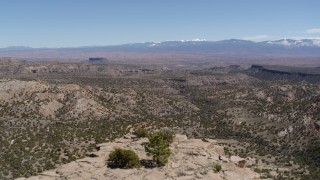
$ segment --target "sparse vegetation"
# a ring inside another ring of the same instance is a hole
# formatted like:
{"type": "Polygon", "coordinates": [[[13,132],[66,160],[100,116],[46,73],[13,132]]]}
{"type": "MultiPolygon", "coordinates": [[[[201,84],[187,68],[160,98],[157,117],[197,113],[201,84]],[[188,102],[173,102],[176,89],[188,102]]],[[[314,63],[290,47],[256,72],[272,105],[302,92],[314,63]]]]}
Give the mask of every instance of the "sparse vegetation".
{"type": "Polygon", "coordinates": [[[131,150],[126,150],[119,148],[118,148],[109,154],[109,159],[107,160],[112,162],[112,165],[110,166],[121,168],[138,168],[141,166],[140,163],[138,155],[133,151],[131,150]]]}
{"type": "Polygon", "coordinates": [[[139,128],[134,132],[134,136],[135,135],[139,138],[143,138],[148,136],[148,130],[144,128],[139,128]]]}
{"type": "Polygon", "coordinates": [[[152,139],[147,146],[150,154],[159,166],[166,164],[170,154],[168,146],[173,140],[173,133],[165,130],[149,134],[147,130],[139,127],[148,127],[148,130],[165,128],[197,138],[220,138],[228,156],[237,155],[243,157],[252,157],[256,159],[254,164],[249,167],[256,168],[255,164],[272,166],[274,171],[279,167],[279,177],[287,178],[291,177],[298,178],[318,177],[320,173],[317,162],[319,157],[317,142],[319,138],[319,128],[315,122],[319,120],[320,94],[319,85],[306,83],[278,81],[266,81],[247,76],[244,72],[218,73],[207,70],[196,70],[154,71],[148,74],[143,74],[136,65],[109,65],[104,69],[112,68],[108,75],[93,73],[52,73],[39,76],[31,75],[20,75],[12,76],[15,80],[6,79],[0,82],[0,87],[17,87],[17,89],[11,88],[1,91],[0,110],[0,179],[11,179],[23,176],[28,177],[62,164],[85,156],[86,152],[95,150],[96,144],[112,140],[136,129],[136,137],[148,137],[152,139]],[[58,107],[56,111],[44,112],[45,107],[58,107]],[[285,168],[286,172],[280,170],[285,168]]]}

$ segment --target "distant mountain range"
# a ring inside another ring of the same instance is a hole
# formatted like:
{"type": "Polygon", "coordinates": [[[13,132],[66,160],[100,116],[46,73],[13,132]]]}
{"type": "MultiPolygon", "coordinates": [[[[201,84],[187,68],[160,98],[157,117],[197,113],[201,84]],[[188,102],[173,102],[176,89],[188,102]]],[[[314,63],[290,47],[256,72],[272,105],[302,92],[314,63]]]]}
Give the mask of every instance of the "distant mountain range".
{"type": "Polygon", "coordinates": [[[20,46],[16,47],[0,48],[0,57],[8,57],[28,59],[87,59],[91,57],[103,57],[113,61],[137,62],[138,61],[151,62],[176,61],[201,62],[224,61],[230,60],[228,61],[248,60],[252,61],[259,60],[283,60],[294,59],[301,62],[301,58],[307,59],[311,58],[313,62],[320,62],[320,39],[303,39],[299,40],[289,39],[284,39],[272,41],[268,41],[256,42],[247,40],[233,39],[218,41],[207,41],[203,39],[195,39],[193,40],[155,42],[133,43],[128,44],[104,46],[94,46],[67,48],[35,48],[20,46]]]}
{"type": "Polygon", "coordinates": [[[15,51],[19,51],[42,50],[82,50],[99,50],[114,51],[116,50],[125,51],[186,51],[192,50],[193,51],[208,51],[213,50],[213,51],[231,48],[249,49],[247,50],[263,48],[262,49],[271,49],[275,48],[280,49],[297,49],[301,48],[306,49],[316,49],[320,48],[320,39],[303,39],[299,40],[289,39],[284,39],[272,41],[267,41],[257,42],[246,40],[234,39],[218,41],[207,41],[203,39],[194,39],[192,40],[168,41],[158,42],[154,42],[134,43],[118,45],[102,46],[87,46],[83,47],[61,48],[35,48],[23,46],[16,46],[4,48],[0,48],[0,52],[15,51]]]}

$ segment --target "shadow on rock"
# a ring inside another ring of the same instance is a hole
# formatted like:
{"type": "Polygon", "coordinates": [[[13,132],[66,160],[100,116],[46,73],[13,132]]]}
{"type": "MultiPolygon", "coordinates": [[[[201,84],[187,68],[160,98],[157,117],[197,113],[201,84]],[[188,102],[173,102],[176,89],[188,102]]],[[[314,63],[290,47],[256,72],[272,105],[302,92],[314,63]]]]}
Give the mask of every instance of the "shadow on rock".
{"type": "Polygon", "coordinates": [[[150,160],[149,160],[144,159],[140,160],[141,165],[145,167],[146,168],[153,168],[157,167],[157,165],[154,161],[150,160]]]}

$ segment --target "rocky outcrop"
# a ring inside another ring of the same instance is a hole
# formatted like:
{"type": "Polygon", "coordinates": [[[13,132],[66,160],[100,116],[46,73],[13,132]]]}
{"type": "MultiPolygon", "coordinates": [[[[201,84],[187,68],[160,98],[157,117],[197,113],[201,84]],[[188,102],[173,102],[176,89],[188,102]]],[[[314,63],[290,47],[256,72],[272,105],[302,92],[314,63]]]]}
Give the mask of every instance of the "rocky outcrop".
{"type": "Polygon", "coordinates": [[[57,179],[131,179],[133,180],[148,179],[152,180],[173,179],[233,179],[237,180],[260,179],[259,175],[250,169],[238,164],[243,162],[240,157],[234,157],[230,159],[226,157],[222,146],[217,145],[215,140],[208,139],[204,140],[198,139],[189,139],[184,135],[177,135],[170,147],[172,151],[169,162],[165,167],[157,168],[147,168],[143,167],[139,169],[112,169],[107,167],[106,161],[110,152],[119,147],[133,150],[138,154],[139,158],[145,161],[152,160],[145,153],[143,145],[147,140],[146,138],[142,139],[135,138],[134,136],[128,135],[123,138],[117,139],[113,142],[99,144],[98,147],[99,151],[88,154],[88,157],[71,162],[52,170],[46,171],[36,176],[28,178],[19,178],[20,180],[57,179]],[[214,165],[219,164],[223,167],[220,172],[214,172],[214,165]]]}
{"type": "Polygon", "coordinates": [[[230,159],[230,161],[237,165],[238,167],[243,168],[244,168],[246,164],[246,160],[243,158],[236,156],[231,156],[230,159]]]}

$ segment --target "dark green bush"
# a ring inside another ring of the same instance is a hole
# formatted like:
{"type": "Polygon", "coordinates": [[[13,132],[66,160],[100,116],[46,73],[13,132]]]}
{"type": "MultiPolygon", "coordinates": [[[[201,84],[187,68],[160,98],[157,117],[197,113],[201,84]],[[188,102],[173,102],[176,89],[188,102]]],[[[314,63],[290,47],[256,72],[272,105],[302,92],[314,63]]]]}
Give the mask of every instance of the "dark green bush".
{"type": "Polygon", "coordinates": [[[214,167],[214,172],[216,172],[216,173],[221,171],[222,170],[222,166],[220,164],[216,164],[214,167]]]}
{"type": "Polygon", "coordinates": [[[133,151],[131,150],[126,150],[119,148],[117,148],[109,154],[109,160],[107,160],[112,162],[112,166],[119,168],[138,168],[140,167],[140,163],[138,155],[133,151]]]}
{"type": "Polygon", "coordinates": [[[134,132],[134,136],[135,135],[139,138],[143,138],[148,136],[148,130],[144,128],[139,128],[134,132]]]}

